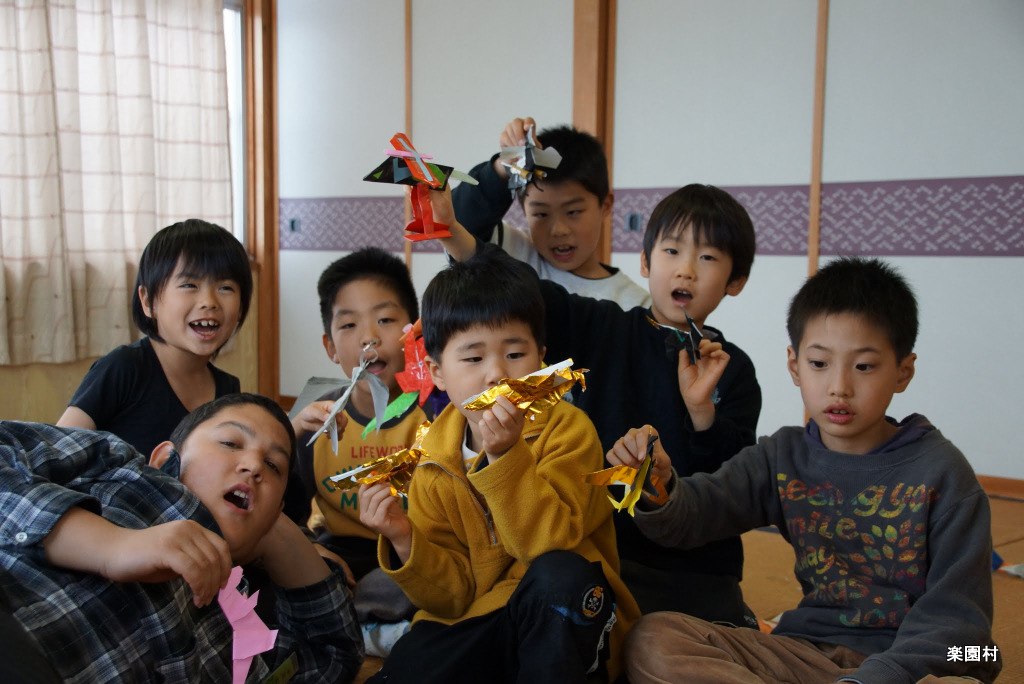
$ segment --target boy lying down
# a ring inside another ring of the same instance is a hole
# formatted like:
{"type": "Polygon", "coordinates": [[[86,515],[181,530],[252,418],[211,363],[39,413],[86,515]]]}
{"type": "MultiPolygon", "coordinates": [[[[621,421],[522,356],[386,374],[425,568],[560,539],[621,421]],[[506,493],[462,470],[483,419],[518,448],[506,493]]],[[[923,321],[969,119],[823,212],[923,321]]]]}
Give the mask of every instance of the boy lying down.
{"type": "Polygon", "coordinates": [[[272,649],[254,658],[247,681],[260,681],[295,654],[295,682],[351,681],[363,661],[362,640],[341,569],[324,561],[295,524],[280,512],[296,439],[286,414],[270,400],[257,395],[233,393],[193,410],[146,461],[133,447],[108,433],[15,422],[0,422],[0,600],[65,681],[232,681],[233,629],[216,599],[233,566],[259,561],[274,585],[277,636],[272,649]]]}

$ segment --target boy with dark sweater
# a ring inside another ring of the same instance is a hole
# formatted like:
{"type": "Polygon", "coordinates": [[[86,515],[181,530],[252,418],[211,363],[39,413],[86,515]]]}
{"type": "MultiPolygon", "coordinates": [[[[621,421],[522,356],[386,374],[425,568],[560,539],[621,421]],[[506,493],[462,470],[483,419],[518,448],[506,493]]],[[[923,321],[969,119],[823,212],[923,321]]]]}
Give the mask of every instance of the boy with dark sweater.
{"type": "MultiPolygon", "coordinates": [[[[744,447],[753,444],[762,396],[748,355],[704,322],[726,295],[739,295],[747,281],[755,252],[755,235],[749,215],[733,197],[714,186],[688,185],[670,194],[654,209],[645,233],[640,272],[649,279],[652,307],[624,310],[614,303],[574,295],[552,282],[539,280],[546,309],[548,333],[546,360],[552,363],[571,356],[578,366],[588,368],[586,392],[573,391],[573,402],[591,417],[606,452],[628,428],[647,423],[655,425],[678,473],[712,472],[744,447]],[[708,339],[721,344],[731,359],[719,377],[707,378],[674,343],[676,330],[688,330],[687,313],[708,339]]],[[[712,620],[748,625],[752,619],[739,588],[744,553],[738,537],[723,538],[692,549],[664,548],[642,536],[628,514],[615,517],[623,578],[644,612],[675,610],[712,620]]],[[[455,219],[444,192],[432,193],[435,215],[452,227],[453,237],[444,240],[446,250],[456,259],[467,258],[479,245],[455,219]]]]}
{"type": "Polygon", "coordinates": [[[360,519],[381,533],[380,564],[420,609],[410,631],[398,641],[374,682],[544,681],[579,682],[615,678],[621,670],[620,645],[639,611],[619,576],[612,508],[604,492],[583,482],[584,474],[602,467],[603,455],[594,427],[582,411],[563,401],[527,420],[527,413],[501,395],[490,409],[475,411],[463,406],[468,399],[502,382],[540,370],[546,332],[542,300],[530,268],[497,250],[446,268],[433,279],[423,297],[423,333],[434,383],[449,394],[452,403],[433,422],[421,445],[423,452],[408,490],[408,516],[386,483],[359,488],[360,519]]]}
{"type": "MultiPolygon", "coordinates": [[[[788,681],[799,682],[843,681],[864,684],[910,684],[928,676],[971,676],[990,683],[1001,669],[997,646],[991,641],[992,602],[990,513],[987,499],[964,455],[922,416],[915,413],[898,422],[884,415],[894,393],[905,391],[914,374],[917,304],[908,284],[893,269],[876,260],[845,258],[832,262],[804,284],[789,309],[789,369],[810,418],[805,428],[787,427],[738,454],[714,473],[681,478],[672,469],[668,455],[655,443],[656,473],[669,482],[670,501],[659,507],[643,501],[636,516],[640,531],[659,544],[683,548],[773,524],[795,549],[797,577],[805,594],[798,607],[785,613],[770,636],[753,629],[725,629],[677,612],[644,617],[627,640],[627,669],[631,682],[693,681],[712,682],[788,681]],[[976,662],[958,655],[972,645],[979,651],[976,662]]],[[[628,431],[607,456],[612,463],[636,465],[645,454],[650,427],[628,431]]],[[[726,365],[729,356],[715,345],[705,343],[699,363],[712,377],[726,365]]]]}

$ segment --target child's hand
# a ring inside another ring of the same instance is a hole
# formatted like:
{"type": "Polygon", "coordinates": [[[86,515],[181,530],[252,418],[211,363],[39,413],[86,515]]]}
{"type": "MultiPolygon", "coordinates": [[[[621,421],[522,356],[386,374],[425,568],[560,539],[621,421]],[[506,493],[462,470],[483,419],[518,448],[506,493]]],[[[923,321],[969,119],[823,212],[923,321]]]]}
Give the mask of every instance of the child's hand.
{"type": "Polygon", "coordinates": [[[282,512],[268,531],[258,543],[250,559],[239,559],[242,564],[260,558],[272,582],[280,587],[289,588],[309,586],[329,576],[331,571],[313,545],[294,521],[282,512]]]}
{"type": "Polygon", "coordinates": [[[448,254],[457,261],[463,261],[473,256],[476,250],[476,240],[456,219],[452,202],[450,185],[442,190],[431,190],[429,194],[434,221],[448,226],[451,236],[440,240],[448,254]]]}
{"type": "Polygon", "coordinates": [[[224,539],[190,519],[164,523],[140,530],[123,529],[111,537],[101,575],[108,579],[119,582],[163,582],[180,576],[194,592],[193,602],[197,607],[209,604],[226,584],[233,564],[228,545],[224,539]]]}
{"type": "Polygon", "coordinates": [[[361,485],[358,494],[359,519],[367,527],[386,537],[391,543],[403,564],[408,560],[411,549],[411,524],[397,497],[391,494],[389,484],[385,482],[372,485],[361,485]]]}
{"type": "Polygon", "coordinates": [[[321,557],[332,561],[339,565],[342,569],[346,579],[346,583],[350,588],[354,588],[356,584],[356,580],[352,571],[345,561],[337,554],[318,543],[313,543],[314,548],[321,557]]]}
{"type": "Polygon", "coordinates": [[[478,426],[482,442],[483,449],[487,455],[488,461],[492,463],[507,452],[520,438],[525,422],[526,410],[520,409],[503,396],[498,396],[493,406],[482,413],[478,426]]]}
{"type": "Polygon", "coordinates": [[[430,200],[433,217],[435,223],[451,226],[456,222],[451,194],[451,189],[450,184],[441,189],[431,189],[429,193],[430,200]]]}
{"type": "MultiPolygon", "coordinates": [[[[293,427],[297,436],[302,434],[315,432],[323,426],[329,415],[334,403],[330,400],[312,402],[291,420],[293,427]]],[[[348,422],[348,416],[343,412],[339,412],[335,417],[338,430],[339,438],[343,433],[348,422]]]]}
{"type": "Polygon", "coordinates": [[[678,359],[678,378],[680,391],[696,431],[708,430],[714,422],[715,410],[712,395],[729,361],[729,355],[723,349],[721,344],[704,338],[700,341],[699,349],[701,357],[695,364],[691,364],[688,353],[684,350],[680,351],[678,359]]]}
{"type": "MultiPolygon", "coordinates": [[[[499,148],[525,145],[528,131],[532,126],[536,134],[536,125],[534,120],[530,117],[516,118],[507,123],[499,135],[499,148]]],[[[508,169],[503,165],[499,159],[495,159],[493,163],[494,170],[502,180],[508,180],[509,174],[508,169]]],[[[537,149],[543,149],[538,141],[537,149]]]]}
{"type": "MultiPolygon", "coordinates": [[[[638,469],[646,455],[649,438],[658,435],[657,431],[650,425],[646,425],[640,428],[631,429],[622,437],[617,440],[606,456],[608,463],[613,466],[622,465],[638,469]]],[[[667,487],[671,474],[671,462],[660,441],[655,442],[652,454],[654,462],[652,467],[654,473],[667,487]]]]}

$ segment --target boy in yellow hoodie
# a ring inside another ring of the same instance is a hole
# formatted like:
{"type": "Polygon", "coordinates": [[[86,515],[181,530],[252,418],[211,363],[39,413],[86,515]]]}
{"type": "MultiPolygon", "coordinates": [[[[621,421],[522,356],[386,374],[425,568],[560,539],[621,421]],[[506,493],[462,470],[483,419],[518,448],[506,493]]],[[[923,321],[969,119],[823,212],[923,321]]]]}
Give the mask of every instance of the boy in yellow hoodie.
{"type": "Polygon", "coordinates": [[[359,495],[360,520],[380,533],[379,554],[380,565],[399,584],[419,610],[411,630],[398,641],[380,672],[370,681],[407,682],[495,681],[600,681],[620,674],[619,651],[624,635],[639,616],[639,609],[620,578],[611,506],[603,489],[583,483],[583,474],[603,468],[603,455],[596,431],[586,414],[564,401],[532,419],[502,396],[490,410],[472,411],[462,407],[465,400],[503,381],[539,370],[544,352],[544,305],[535,279],[525,266],[500,252],[482,254],[440,272],[427,288],[422,301],[423,333],[434,383],[447,391],[452,403],[437,418],[423,442],[423,455],[410,485],[408,516],[385,484],[361,487],[359,495]]]}

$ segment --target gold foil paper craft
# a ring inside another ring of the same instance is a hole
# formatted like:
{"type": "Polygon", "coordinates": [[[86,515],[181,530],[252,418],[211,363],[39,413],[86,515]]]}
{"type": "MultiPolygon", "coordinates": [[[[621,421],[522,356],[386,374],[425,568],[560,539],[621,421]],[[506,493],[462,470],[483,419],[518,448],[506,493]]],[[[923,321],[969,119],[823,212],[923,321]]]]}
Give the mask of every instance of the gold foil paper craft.
{"type": "Polygon", "coordinates": [[[578,382],[584,391],[586,387],[584,375],[587,369],[572,370],[571,366],[573,362],[571,358],[517,379],[503,379],[498,385],[468,399],[463,403],[463,407],[473,410],[483,410],[492,407],[498,396],[504,396],[517,407],[533,414],[539,414],[558,403],[567,392],[578,382]]]}
{"type": "Polygon", "coordinates": [[[653,474],[653,446],[658,437],[652,434],[648,441],[647,453],[639,469],[624,465],[620,465],[583,475],[584,481],[592,485],[603,486],[614,484],[624,484],[627,488],[620,501],[609,495],[609,499],[617,511],[626,510],[630,516],[635,516],[635,507],[641,496],[646,495],[654,503],[660,505],[668,501],[669,496],[665,487],[658,476],[653,474]]]}
{"type": "Polygon", "coordinates": [[[405,449],[370,461],[354,469],[329,477],[342,492],[363,485],[370,485],[382,482],[390,483],[391,495],[407,494],[409,484],[420,459],[426,453],[419,447],[429,428],[430,422],[425,422],[418,428],[413,445],[405,449]]]}

